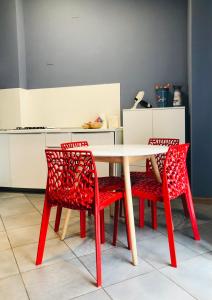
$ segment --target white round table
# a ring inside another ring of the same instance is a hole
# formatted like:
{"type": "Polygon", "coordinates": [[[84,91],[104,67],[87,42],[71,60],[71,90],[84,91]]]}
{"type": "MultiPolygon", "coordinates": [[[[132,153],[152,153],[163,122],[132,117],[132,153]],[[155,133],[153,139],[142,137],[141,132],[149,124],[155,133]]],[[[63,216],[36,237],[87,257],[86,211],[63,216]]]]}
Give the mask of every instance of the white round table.
{"type": "MultiPolygon", "coordinates": [[[[158,181],[161,181],[160,175],[156,161],[154,155],[162,153],[166,153],[168,150],[167,146],[150,145],[132,144],[126,144],[122,145],[94,145],[90,146],[73,148],[72,150],[91,150],[96,162],[109,162],[110,164],[119,163],[123,164],[124,175],[126,196],[126,205],[128,212],[129,221],[129,225],[131,240],[132,261],[134,265],[137,265],[137,251],[135,231],[134,218],[132,198],[130,176],[130,172],[129,165],[131,161],[140,160],[148,158],[150,159],[152,164],[155,175],[158,181]]],[[[110,170],[114,170],[111,167],[110,170]]],[[[110,171],[110,175],[113,175],[110,171]]]]}

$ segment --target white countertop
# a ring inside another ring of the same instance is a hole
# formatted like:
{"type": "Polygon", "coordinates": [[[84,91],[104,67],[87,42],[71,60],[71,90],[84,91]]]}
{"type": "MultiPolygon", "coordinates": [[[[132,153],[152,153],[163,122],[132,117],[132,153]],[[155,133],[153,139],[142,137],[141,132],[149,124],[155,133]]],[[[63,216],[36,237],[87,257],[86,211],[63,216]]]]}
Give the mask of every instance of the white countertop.
{"type": "Polygon", "coordinates": [[[37,129],[23,129],[19,130],[13,129],[9,129],[3,130],[5,129],[0,129],[0,134],[25,134],[42,133],[65,133],[72,132],[79,133],[83,132],[87,133],[100,132],[111,132],[123,130],[123,128],[122,127],[114,129],[85,129],[78,127],[72,127],[68,128],[55,128],[37,129]]]}

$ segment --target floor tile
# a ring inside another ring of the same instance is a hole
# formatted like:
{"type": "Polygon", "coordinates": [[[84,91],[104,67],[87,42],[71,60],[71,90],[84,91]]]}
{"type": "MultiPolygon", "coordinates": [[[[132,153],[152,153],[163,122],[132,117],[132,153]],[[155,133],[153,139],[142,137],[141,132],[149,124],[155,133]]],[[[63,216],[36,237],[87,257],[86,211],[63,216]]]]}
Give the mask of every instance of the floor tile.
{"type": "MultiPolygon", "coordinates": [[[[113,248],[102,252],[102,264],[103,282],[103,286],[107,286],[135,276],[149,272],[151,272],[153,269],[149,264],[145,262],[138,258],[138,265],[136,266],[132,265],[131,260],[131,252],[125,248],[117,247],[113,247],[113,248]]],[[[80,257],[80,259],[85,265],[90,272],[95,276],[96,272],[95,258],[95,254],[91,254],[89,255],[80,257]]]]}
{"type": "Polygon", "coordinates": [[[198,241],[194,241],[193,236],[193,232],[191,228],[185,228],[178,233],[176,235],[176,239],[185,244],[186,243],[187,245],[185,246],[192,248],[200,254],[205,252],[212,251],[212,233],[211,235],[212,229],[212,222],[208,222],[204,224],[200,224],[198,227],[200,235],[201,240],[197,242],[198,241]]]}
{"type": "Polygon", "coordinates": [[[194,240],[193,233],[191,229],[181,232],[182,231],[176,231],[175,234],[175,240],[195,252],[199,254],[202,254],[212,250],[212,240],[211,238],[211,242],[201,238],[201,240],[199,241],[194,240]]]}
{"type": "MultiPolygon", "coordinates": [[[[161,236],[156,238],[144,240],[137,243],[138,254],[141,258],[150,263],[156,268],[159,269],[165,267],[170,264],[170,258],[169,251],[168,238],[165,236],[161,236]]],[[[176,253],[178,264],[181,264],[181,262],[187,259],[189,259],[195,256],[197,256],[197,253],[187,248],[181,244],[180,244],[175,241],[176,253]]]]}
{"type": "Polygon", "coordinates": [[[179,265],[178,269],[170,268],[165,268],[161,270],[162,273],[182,287],[199,300],[212,300],[212,290],[211,286],[212,278],[212,261],[202,256],[199,256],[187,261],[186,261],[179,265]]]}
{"type": "Polygon", "coordinates": [[[0,281],[0,299],[9,300],[27,300],[28,298],[27,294],[22,281],[20,275],[16,275],[8,278],[2,279],[0,281]]]}
{"type": "MultiPolygon", "coordinates": [[[[57,207],[52,207],[51,210],[50,217],[50,221],[54,222],[56,218],[56,215],[57,207]]],[[[65,209],[63,209],[61,216],[61,224],[62,224],[64,219],[66,215],[67,210],[65,209]]],[[[43,203],[39,206],[41,207],[37,207],[37,208],[41,215],[42,215],[43,211],[43,203]]]]}
{"type": "MultiPolygon", "coordinates": [[[[65,239],[65,243],[67,244],[77,257],[78,257],[90,254],[95,252],[95,241],[93,232],[87,232],[87,234],[86,238],[81,238],[78,234],[69,238],[65,239]]],[[[106,250],[111,248],[113,247],[111,237],[106,234],[105,239],[106,237],[106,241],[102,246],[102,250],[106,250]]]]}
{"type": "Polygon", "coordinates": [[[212,260],[212,252],[209,252],[202,255],[202,256],[206,258],[207,259],[212,260]]]}
{"type": "MultiPolygon", "coordinates": [[[[67,229],[66,236],[66,240],[68,237],[75,236],[79,236],[80,232],[80,226],[79,213],[78,211],[72,215],[71,215],[67,229]],[[77,216],[76,214],[77,213],[77,216]]],[[[88,231],[93,230],[94,226],[93,221],[89,218],[91,217],[87,217],[86,221],[86,231],[88,231]]],[[[64,220],[65,219],[61,219],[59,233],[61,235],[63,230],[64,220]]],[[[55,221],[55,217],[52,222],[51,220],[50,222],[53,229],[54,227],[55,221]]]]}
{"type": "Polygon", "coordinates": [[[67,300],[73,298],[92,291],[96,289],[95,283],[95,279],[91,276],[84,266],[76,259],[71,260],[67,261],[56,264],[35,270],[30,271],[22,274],[27,290],[31,300],[67,300]]]}
{"type": "MultiPolygon", "coordinates": [[[[38,242],[40,231],[40,225],[34,225],[36,226],[31,226],[17,229],[11,230],[10,229],[7,233],[12,247],[16,247],[37,242],[38,242]]],[[[47,235],[47,239],[49,239],[56,238],[57,236],[51,227],[49,226],[47,235]]]]}
{"type": "Polygon", "coordinates": [[[99,289],[99,290],[80,296],[76,298],[73,299],[78,300],[95,300],[93,299],[100,300],[109,300],[111,299],[106,293],[103,289],[99,289]]]}
{"type": "Polygon", "coordinates": [[[35,209],[31,203],[26,199],[26,197],[13,197],[9,198],[0,199],[0,214],[2,217],[14,215],[30,213],[35,211],[35,209]]]}
{"type": "Polygon", "coordinates": [[[3,223],[1,219],[1,216],[0,218],[0,232],[5,231],[5,229],[3,225],[3,223]]]}
{"type": "Polygon", "coordinates": [[[153,300],[157,299],[166,300],[171,300],[169,299],[176,300],[180,299],[183,300],[193,300],[195,299],[185,291],[180,288],[175,284],[156,271],[140,276],[134,278],[106,288],[105,289],[110,296],[115,300],[129,300],[127,299],[134,300],[142,299],[149,300],[153,300]]]}
{"type": "Polygon", "coordinates": [[[10,216],[8,216],[2,217],[6,230],[18,229],[24,227],[40,224],[41,222],[41,214],[35,211],[34,212],[26,214],[21,214],[10,216]]]}
{"type": "Polygon", "coordinates": [[[75,257],[73,253],[67,245],[63,242],[58,239],[54,239],[50,240],[47,240],[46,243],[44,252],[44,256],[42,265],[38,266],[35,265],[35,263],[37,252],[38,243],[35,243],[22,246],[14,248],[14,254],[16,258],[20,271],[23,272],[42,267],[46,265],[50,265],[58,262],[71,259],[75,257]]]}
{"type": "Polygon", "coordinates": [[[27,194],[26,197],[37,209],[42,210],[44,201],[44,195],[36,195],[29,197],[27,194]]]}
{"type": "MultiPolygon", "coordinates": [[[[154,230],[150,227],[148,226],[143,227],[145,228],[141,228],[137,226],[135,226],[136,234],[136,240],[138,241],[142,241],[142,240],[154,238],[163,235],[159,232],[154,230]]],[[[126,229],[126,225],[122,222],[119,222],[118,233],[118,237],[117,235],[118,240],[126,246],[128,246],[127,239],[126,229]]],[[[112,236],[113,230],[113,224],[105,224],[106,231],[112,236]]]]}
{"type": "Polygon", "coordinates": [[[6,232],[0,232],[0,251],[9,249],[10,248],[10,244],[7,237],[6,232]]]}
{"type": "Polygon", "coordinates": [[[25,195],[22,193],[8,192],[0,192],[0,199],[8,198],[21,197],[25,195]]]}
{"type": "Polygon", "coordinates": [[[9,248],[8,250],[2,251],[0,253],[0,279],[14,275],[18,274],[18,269],[12,252],[9,248]]]}

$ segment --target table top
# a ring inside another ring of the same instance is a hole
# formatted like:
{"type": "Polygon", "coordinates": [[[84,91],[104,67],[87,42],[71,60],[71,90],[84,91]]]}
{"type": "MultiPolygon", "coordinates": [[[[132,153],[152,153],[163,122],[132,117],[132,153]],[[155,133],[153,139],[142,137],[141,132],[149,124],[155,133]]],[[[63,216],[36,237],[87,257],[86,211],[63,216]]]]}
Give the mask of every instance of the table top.
{"type": "Polygon", "coordinates": [[[93,155],[96,157],[101,157],[105,156],[110,157],[119,157],[146,156],[153,155],[161,153],[165,153],[168,151],[168,147],[166,146],[151,145],[137,144],[127,144],[121,145],[115,144],[117,145],[94,145],[83,147],[78,147],[74,149],[81,150],[88,150],[92,151],[93,155]]]}

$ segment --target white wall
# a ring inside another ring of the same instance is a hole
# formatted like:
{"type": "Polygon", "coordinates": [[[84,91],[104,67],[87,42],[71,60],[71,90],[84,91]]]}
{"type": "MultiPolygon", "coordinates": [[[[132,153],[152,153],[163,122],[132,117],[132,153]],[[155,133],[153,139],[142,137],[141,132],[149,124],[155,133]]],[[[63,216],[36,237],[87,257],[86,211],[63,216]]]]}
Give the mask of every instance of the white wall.
{"type": "Polygon", "coordinates": [[[4,89],[0,90],[0,128],[10,129],[20,125],[21,121],[20,106],[20,89],[18,88],[16,89],[4,89]]]}
{"type": "Polygon", "coordinates": [[[0,128],[13,128],[17,126],[36,126],[59,127],[79,127],[85,122],[96,119],[98,113],[105,113],[107,117],[112,115],[116,115],[120,118],[120,86],[119,82],[114,84],[95,85],[41,89],[35,89],[29,90],[21,89],[7,90],[7,92],[2,92],[2,97],[0,97],[0,108],[2,107],[0,114],[0,128]]]}

